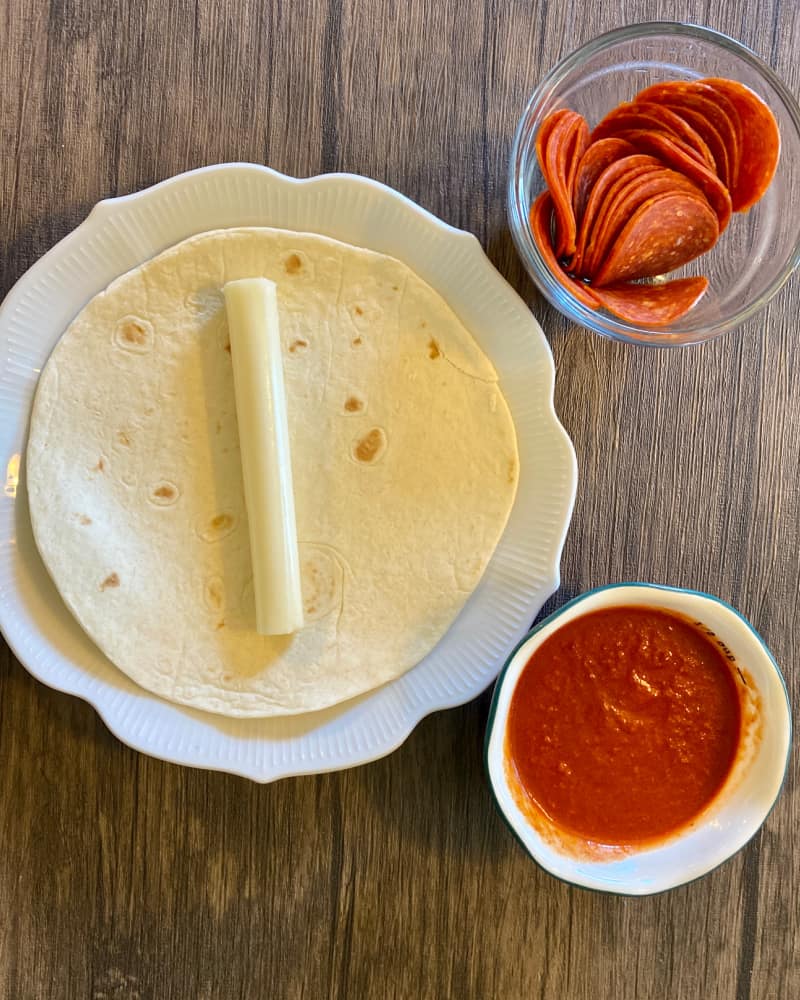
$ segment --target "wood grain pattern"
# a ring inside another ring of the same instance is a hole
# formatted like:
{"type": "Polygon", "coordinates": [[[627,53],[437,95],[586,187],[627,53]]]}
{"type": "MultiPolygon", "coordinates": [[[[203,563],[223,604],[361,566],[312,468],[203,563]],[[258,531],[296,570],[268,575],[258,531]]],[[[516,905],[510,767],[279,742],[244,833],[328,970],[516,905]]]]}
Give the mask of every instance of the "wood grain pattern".
{"type": "MultiPolygon", "coordinates": [[[[734,334],[700,349],[659,353],[611,344],[571,326],[537,298],[513,252],[504,221],[505,165],[515,122],[528,92],[559,57],[604,29],[661,17],[709,24],[743,40],[772,64],[794,93],[800,92],[800,20],[793,0],[563,2],[394,0],[148,0],[108,4],[100,0],[5,0],[0,6],[0,295],[102,197],[132,191],[187,168],[223,160],[255,160],[295,175],[348,169],[388,182],[451,223],[475,231],[499,269],[533,306],[550,338],[558,369],[556,406],[576,445],[582,480],[563,562],[563,587],[548,606],[608,581],[641,578],[705,588],[736,604],[766,636],[798,699],[800,586],[800,351],[796,330],[797,276],[761,316],[734,334]]],[[[36,684],[0,642],[0,996],[9,1000],[224,998],[558,998],[562,1000],[773,1000],[800,997],[800,805],[794,761],[784,794],[759,836],[736,858],[702,881],[657,898],[624,900],[581,891],[556,882],[527,861],[492,808],[480,761],[488,698],[425,720],[395,755],[358,770],[259,787],[229,776],[182,769],[134,754],[111,736],[89,706],[36,684]]]]}

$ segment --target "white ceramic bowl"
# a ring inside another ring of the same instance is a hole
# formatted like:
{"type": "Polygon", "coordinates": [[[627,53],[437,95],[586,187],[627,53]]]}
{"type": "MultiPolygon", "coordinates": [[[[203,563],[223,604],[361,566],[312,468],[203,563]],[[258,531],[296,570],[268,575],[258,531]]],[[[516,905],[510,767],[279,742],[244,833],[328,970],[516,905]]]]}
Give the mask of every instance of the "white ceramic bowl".
{"type": "Polygon", "coordinates": [[[537,626],[515,649],[496,683],[485,743],[486,766],[498,809],[531,857],[550,874],[578,886],[622,894],[645,895],[673,888],[704,875],[736,853],[760,828],[778,797],[786,773],[791,737],[791,714],[785,682],[776,663],[761,637],[735,609],[717,598],[699,592],[641,583],[628,583],[599,588],[574,599],[537,626]],[[558,844],[558,835],[547,836],[535,829],[516,801],[521,791],[506,761],[506,729],[510,702],[521,673],[538,646],[568,621],[601,608],[638,605],[661,608],[688,615],[705,624],[731,653],[756,692],[752,702],[759,720],[743,731],[744,746],[721,792],[694,824],[654,847],[626,850],[617,856],[580,859],[558,844]]]}

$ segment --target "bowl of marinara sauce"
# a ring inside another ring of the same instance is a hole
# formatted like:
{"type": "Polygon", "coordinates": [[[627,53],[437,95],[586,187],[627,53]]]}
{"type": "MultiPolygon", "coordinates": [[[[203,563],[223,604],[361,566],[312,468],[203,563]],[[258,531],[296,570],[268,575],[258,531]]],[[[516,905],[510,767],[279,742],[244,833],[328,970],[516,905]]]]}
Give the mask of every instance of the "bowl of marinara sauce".
{"type": "Polygon", "coordinates": [[[758,633],[736,610],[713,596],[683,589],[636,583],[607,586],[577,597],[537,626],[514,650],[496,684],[486,737],[486,767],[499,810],[532,858],[552,875],[586,888],[638,895],[664,891],[702,876],[735,854],[760,828],[778,797],[785,776],[791,739],[791,717],[786,686],[776,662],[758,633]]]}

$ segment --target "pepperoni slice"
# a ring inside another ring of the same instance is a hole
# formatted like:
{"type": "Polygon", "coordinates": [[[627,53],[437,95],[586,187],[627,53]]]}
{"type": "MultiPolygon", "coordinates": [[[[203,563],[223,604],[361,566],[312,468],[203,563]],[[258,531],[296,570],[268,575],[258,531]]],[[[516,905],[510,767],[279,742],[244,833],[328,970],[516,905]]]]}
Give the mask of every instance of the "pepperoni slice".
{"type": "Polygon", "coordinates": [[[699,153],[681,139],[663,128],[649,128],[647,129],[632,129],[620,130],[619,135],[633,144],[638,151],[643,151],[649,147],[647,137],[654,136],[668,140],[687,157],[698,165],[715,173],[714,169],[709,167],[699,153]]]}
{"type": "Polygon", "coordinates": [[[635,102],[647,101],[663,104],[680,114],[683,109],[698,111],[714,128],[720,135],[727,151],[729,174],[721,178],[730,191],[736,186],[742,141],[742,127],[736,107],[723,95],[717,92],[705,82],[687,81],[667,81],[647,88],[636,95],[635,102]]]}
{"type": "Polygon", "coordinates": [[[581,117],[575,130],[574,142],[568,152],[567,191],[573,203],[573,212],[574,208],[575,183],[579,164],[590,144],[590,137],[588,125],[585,120],[581,117]]]}
{"type": "Polygon", "coordinates": [[[627,133],[623,136],[641,151],[660,158],[666,165],[685,175],[699,187],[718,216],[720,234],[727,227],[732,211],[731,198],[727,188],[717,175],[702,164],[691,154],[680,140],[663,134],[641,130],[627,133]]]}
{"type": "Polygon", "coordinates": [[[686,315],[708,289],[708,279],[704,277],[691,277],[671,281],[656,285],[638,284],[621,284],[594,290],[599,303],[609,312],[626,321],[640,326],[665,326],[686,315]]]}
{"type": "MultiPolygon", "coordinates": [[[[728,165],[726,175],[719,177],[730,191],[735,184],[740,165],[742,141],[740,121],[732,106],[726,102],[725,106],[714,102],[713,98],[695,95],[693,103],[689,104],[685,101],[671,106],[677,114],[694,111],[703,119],[719,134],[726,152],[725,159],[728,165]]],[[[707,128],[702,134],[708,134],[707,128]]]]}
{"type": "Polygon", "coordinates": [[[575,249],[576,227],[569,178],[569,154],[575,146],[578,131],[583,120],[577,113],[564,109],[548,117],[539,131],[545,133],[543,138],[537,137],[537,152],[542,173],[553,200],[556,219],[556,243],[555,250],[557,257],[571,257],[575,249]]]}
{"type": "Polygon", "coordinates": [[[590,193],[577,237],[575,254],[569,267],[573,273],[585,276],[584,260],[594,228],[595,223],[609,190],[615,182],[625,175],[633,176],[644,167],[662,165],[656,157],[639,154],[634,154],[615,161],[607,166],[598,177],[590,193]]]}
{"type": "Polygon", "coordinates": [[[539,195],[531,208],[530,215],[531,230],[535,241],[553,277],[582,304],[593,309],[598,308],[598,300],[591,289],[570,277],[561,267],[553,249],[551,238],[551,225],[554,208],[553,199],[547,190],[539,195]]]}
{"type": "Polygon", "coordinates": [[[679,113],[666,106],[644,102],[640,104],[638,102],[633,106],[640,107],[669,127],[670,132],[693,149],[711,169],[716,170],[716,162],[712,150],[704,139],[703,134],[679,113]]]}
{"type": "Polygon", "coordinates": [[[615,194],[610,194],[606,201],[606,207],[597,225],[599,231],[594,243],[593,249],[585,264],[586,271],[591,277],[598,269],[600,264],[607,257],[626,224],[641,204],[660,194],[685,191],[700,199],[705,200],[701,190],[683,175],[668,168],[656,168],[644,175],[638,175],[615,194]]]}
{"type": "Polygon", "coordinates": [[[731,175],[731,167],[726,146],[720,134],[713,125],[702,113],[690,108],[681,107],[680,112],[671,112],[691,126],[703,139],[712,155],[714,162],[715,171],[724,184],[728,186],[727,180],[731,175]]]}
{"type": "Polygon", "coordinates": [[[634,147],[623,139],[609,138],[591,142],[578,163],[573,192],[573,204],[577,225],[580,226],[591,190],[604,169],[622,157],[635,153],[634,147]]]}
{"type": "Polygon", "coordinates": [[[557,144],[564,127],[574,120],[575,113],[569,109],[563,108],[550,113],[544,120],[537,133],[536,140],[536,150],[538,162],[546,184],[553,194],[555,201],[559,199],[559,194],[563,195],[566,188],[566,176],[560,177],[555,172],[555,163],[553,159],[553,150],[550,150],[551,159],[548,159],[548,151],[551,146],[551,138],[555,132],[557,144]]]}
{"type": "Polygon", "coordinates": [[[604,261],[593,277],[593,288],[639,278],[660,275],[679,267],[712,248],[719,235],[717,217],[708,202],[688,192],[678,191],[654,196],[640,205],[625,225],[604,261]]]}
{"type": "MultiPolygon", "coordinates": [[[[609,225],[612,206],[619,205],[619,199],[633,192],[655,172],[665,169],[661,163],[645,164],[627,171],[609,186],[597,211],[585,245],[581,265],[581,276],[591,279],[599,264],[603,259],[599,254],[599,246],[603,241],[609,225]]],[[[621,229],[626,220],[622,220],[622,224],[617,229],[621,229]]]]}
{"type": "Polygon", "coordinates": [[[687,145],[710,168],[716,170],[716,165],[712,152],[700,134],[678,114],[661,105],[638,103],[624,103],[608,114],[592,132],[592,140],[616,136],[628,130],[646,129],[664,132],[677,138],[687,145]]]}
{"type": "Polygon", "coordinates": [[[589,132],[588,125],[582,117],[577,115],[564,139],[557,154],[559,170],[563,172],[565,183],[565,195],[562,216],[558,218],[556,252],[560,259],[570,259],[574,253],[577,227],[573,207],[574,184],[578,163],[589,142],[589,132]]]}
{"type": "Polygon", "coordinates": [[[561,122],[575,114],[570,109],[562,108],[549,113],[542,123],[537,133],[536,140],[536,151],[540,169],[544,170],[544,158],[545,148],[549,140],[550,135],[555,127],[561,122]]]}
{"type": "Polygon", "coordinates": [[[738,82],[715,78],[709,78],[701,82],[712,88],[719,98],[725,98],[735,108],[741,123],[741,148],[738,175],[730,193],[734,211],[746,211],[761,198],[774,176],[780,153],[780,135],[776,119],[767,105],[749,88],[738,82]]]}
{"type": "Polygon", "coordinates": [[[632,102],[627,102],[620,105],[607,114],[594,129],[591,134],[592,141],[617,136],[620,131],[643,128],[652,128],[669,131],[670,130],[647,110],[639,107],[632,102]]]}

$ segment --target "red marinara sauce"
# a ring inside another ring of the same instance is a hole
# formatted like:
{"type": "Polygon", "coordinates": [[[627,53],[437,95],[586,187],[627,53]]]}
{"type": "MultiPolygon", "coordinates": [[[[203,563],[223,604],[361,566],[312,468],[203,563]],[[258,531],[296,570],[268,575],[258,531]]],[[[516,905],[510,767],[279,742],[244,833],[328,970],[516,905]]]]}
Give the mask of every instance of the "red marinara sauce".
{"type": "Polygon", "coordinates": [[[566,623],[541,644],[525,666],[512,696],[507,725],[507,752],[524,792],[557,828],[588,841],[612,845],[627,845],[669,836],[693,820],[722,788],[738,752],[743,715],[734,672],[716,642],[690,621],[672,612],[646,607],[618,607],[594,611],[566,623]]]}

